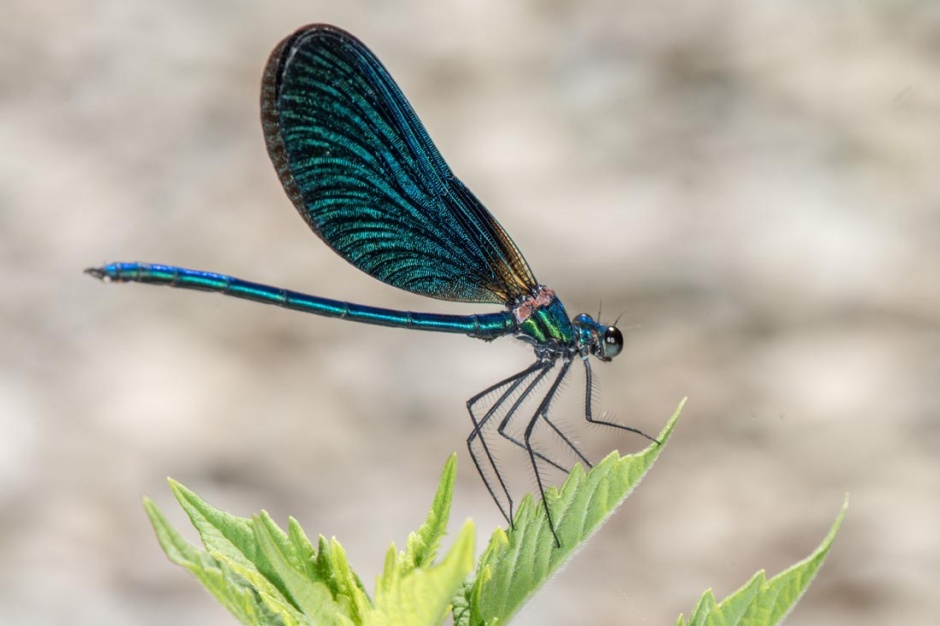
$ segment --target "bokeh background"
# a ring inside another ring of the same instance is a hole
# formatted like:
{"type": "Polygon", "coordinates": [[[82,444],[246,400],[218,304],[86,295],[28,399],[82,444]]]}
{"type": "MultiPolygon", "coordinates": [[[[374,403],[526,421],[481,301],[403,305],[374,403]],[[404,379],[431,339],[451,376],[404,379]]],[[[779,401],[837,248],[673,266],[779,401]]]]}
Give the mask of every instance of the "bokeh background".
{"type": "MultiPolygon", "coordinates": [[[[161,261],[217,271],[354,302],[426,311],[473,312],[491,310],[431,301],[386,287],[346,265],[305,228],[279,186],[264,149],[256,108],[260,73],[270,49],[299,25],[334,22],[367,41],[396,77],[454,170],[483,199],[517,241],[539,278],[562,295],[570,313],[603,311],[627,330],[629,349],[618,361],[596,368],[602,392],[597,404],[631,425],[656,433],[684,395],[690,399],[676,434],[650,476],[607,526],[518,618],[518,624],[668,624],[708,587],[725,596],[760,567],[774,573],[808,553],[822,538],[848,491],[851,509],[830,558],[789,623],[806,625],[932,623],[940,609],[940,159],[940,4],[923,0],[734,1],[364,2],[209,0],[5,1],[0,9],[0,477],[0,623],[15,625],[230,624],[234,622],[187,574],[165,561],[139,504],[142,494],[152,495],[177,524],[186,526],[163,480],[170,474],[222,508],[245,516],[265,507],[282,523],[292,514],[311,532],[338,536],[371,588],[386,545],[420,524],[447,455],[460,451],[453,528],[472,515],[482,541],[501,520],[466,456],[466,397],[529,364],[532,353],[509,339],[493,342],[359,326],[223,298],[153,287],[103,285],[80,274],[85,266],[116,260],[161,261]]],[[[640,450],[642,439],[604,432],[591,451],[640,450]]],[[[573,409],[569,428],[590,440],[573,409]]]]}

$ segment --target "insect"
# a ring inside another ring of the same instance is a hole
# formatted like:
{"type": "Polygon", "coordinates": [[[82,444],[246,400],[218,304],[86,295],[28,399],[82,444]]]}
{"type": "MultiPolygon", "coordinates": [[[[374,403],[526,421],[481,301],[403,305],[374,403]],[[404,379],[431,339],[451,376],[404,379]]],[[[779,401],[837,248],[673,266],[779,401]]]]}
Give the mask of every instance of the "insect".
{"type": "MultiPolygon", "coordinates": [[[[310,228],[342,258],[382,282],[421,295],[458,302],[502,304],[506,310],[478,315],[448,315],[391,310],[322,298],[214,273],[158,264],[115,263],[85,270],[104,281],[146,283],[213,292],[318,315],[389,327],[463,334],[486,341],[509,335],[533,346],[536,362],[467,400],[466,406],[474,426],[466,442],[473,462],[502,515],[512,524],[514,500],[495,461],[485,429],[498,421],[497,432],[527,453],[544,503],[545,487],[540,462],[566,472],[567,468],[534,445],[533,434],[541,427],[556,432],[566,448],[589,467],[590,462],[550,418],[550,408],[573,362],[581,361],[586,373],[584,413],[586,420],[649,436],[636,429],[593,416],[591,357],[608,362],[623,350],[622,332],[583,313],[571,319],[554,291],[539,283],[509,235],[467,187],[452,173],[399,88],[374,54],[354,36],[331,25],[308,25],[283,40],[270,55],[262,80],[261,115],[267,150],[286,193],[310,228]],[[508,430],[514,420],[521,421],[521,436],[508,430]]],[[[548,504],[544,507],[556,544],[560,545],[548,504]]]]}

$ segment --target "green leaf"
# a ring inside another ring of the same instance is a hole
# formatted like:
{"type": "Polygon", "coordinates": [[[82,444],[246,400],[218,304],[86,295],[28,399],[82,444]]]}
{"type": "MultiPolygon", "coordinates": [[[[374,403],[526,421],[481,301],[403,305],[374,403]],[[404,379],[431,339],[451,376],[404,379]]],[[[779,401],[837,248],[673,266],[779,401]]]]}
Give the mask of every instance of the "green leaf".
{"type": "Polygon", "coordinates": [[[388,589],[382,587],[417,568],[430,566],[437,552],[440,542],[446,531],[452,499],[453,488],[456,472],[456,454],[452,454],[446,463],[440,479],[438,487],[426,520],[420,528],[409,535],[405,552],[398,553],[393,542],[386,554],[383,571],[377,582],[376,594],[388,589]]]}
{"type": "Polygon", "coordinates": [[[522,499],[512,527],[508,533],[498,529],[494,534],[477,567],[475,580],[467,583],[461,592],[466,597],[455,601],[455,623],[459,626],[475,626],[506,623],[522,606],[612,514],[632,491],[650,468],[668,441],[684,404],[684,399],[659,435],[660,444],[653,444],[639,454],[622,456],[614,452],[586,474],[580,465],[576,465],[560,490],[553,488],[546,491],[546,498],[552,513],[561,547],[557,547],[542,506],[528,495],[522,499]]]}
{"type": "Polygon", "coordinates": [[[474,528],[468,520],[443,562],[433,565],[449,516],[456,469],[455,454],[446,463],[436,495],[424,524],[409,536],[406,552],[398,553],[393,544],[387,554],[384,574],[378,579],[375,604],[369,599],[358,576],[351,570],[342,546],[334,539],[329,542],[321,535],[316,550],[294,518],[290,518],[286,534],[264,511],[250,519],[237,517],[211,507],[188,489],[170,479],[171,489],[200,535],[206,551],[190,546],[168,523],[150,499],[145,499],[145,506],[162,547],[172,561],[189,569],[218,600],[243,623],[255,626],[357,626],[361,624],[388,626],[438,626],[446,618],[452,598],[473,568],[474,528]]]}
{"type": "Polygon", "coordinates": [[[263,596],[251,582],[237,573],[222,560],[216,559],[206,552],[192,546],[181,537],[160,512],[151,499],[145,497],[144,506],[161,546],[171,561],[188,569],[217,599],[228,610],[242,623],[251,626],[278,624],[289,626],[313,624],[281,598],[263,596]]]}
{"type": "Polygon", "coordinates": [[[810,556],[767,581],[763,571],[759,571],[742,587],[717,604],[710,589],[701,597],[688,622],[680,614],[675,626],[771,626],[783,620],[805,591],[824,562],[844,518],[848,503],[847,497],[827,536],[810,556]]]}
{"type": "MultiPolygon", "coordinates": [[[[322,582],[329,587],[335,600],[345,607],[345,613],[359,617],[370,603],[364,587],[359,578],[347,563],[343,547],[334,539],[328,542],[323,535],[319,536],[318,551],[305,563],[309,579],[322,582]]],[[[290,536],[295,543],[309,545],[305,535],[297,522],[292,517],[289,521],[290,536]]],[[[357,617],[357,623],[361,620],[357,617]]]]}
{"type": "Polygon", "coordinates": [[[327,548],[329,560],[329,567],[336,580],[337,586],[340,591],[338,598],[347,605],[357,624],[362,623],[362,616],[371,608],[371,604],[359,578],[352,569],[347,560],[345,551],[338,541],[334,538],[331,539],[327,548]]]}
{"type": "Polygon", "coordinates": [[[169,483],[175,497],[190,519],[208,553],[214,558],[225,563],[235,572],[247,579],[266,597],[286,599],[287,595],[283,584],[255,541],[251,520],[235,516],[210,506],[202,500],[193,492],[170,478],[169,483]]]}
{"type": "Polygon", "coordinates": [[[374,609],[363,622],[372,625],[391,626],[434,625],[441,624],[450,609],[450,601],[473,568],[473,526],[468,520],[448,555],[440,565],[430,567],[445,532],[449,515],[456,472],[456,455],[451,455],[444,467],[437,491],[424,524],[408,538],[406,550],[399,554],[393,544],[387,552],[382,575],[377,579],[374,609]]]}
{"type": "Polygon", "coordinates": [[[302,544],[299,548],[296,543],[290,541],[276,525],[267,513],[263,512],[253,519],[254,534],[261,549],[284,584],[294,605],[315,624],[327,626],[351,626],[354,622],[349,615],[349,605],[336,602],[330,589],[327,585],[311,576],[306,567],[312,556],[302,544]]]}
{"type": "Polygon", "coordinates": [[[396,567],[387,568],[382,580],[377,585],[374,609],[367,613],[363,622],[367,626],[438,626],[443,623],[450,609],[451,600],[473,568],[474,544],[474,525],[468,520],[464,525],[447,556],[437,566],[412,569],[405,573],[396,567]]]}
{"type": "Polygon", "coordinates": [[[352,572],[338,543],[328,544],[321,536],[319,553],[315,551],[295,520],[290,520],[289,533],[284,533],[264,511],[253,519],[240,518],[213,508],[180,484],[170,480],[171,489],[199,533],[207,551],[198,550],[185,542],[166,522],[153,503],[147,500],[145,504],[161,544],[171,560],[189,569],[238,619],[247,624],[318,624],[342,626],[361,623],[361,615],[372,606],[357,576],[352,572]]]}
{"type": "Polygon", "coordinates": [[[403,557],[404,565],[410,569],[423,567],[431,564],[435,557],[441,540],[445,534],[452,502],[453,489],[456,473],[456,454],[452,454],[447,461],[440,479],[438,489],[434,498],[425,523],[416,531],[409,535],[403,557]]]}

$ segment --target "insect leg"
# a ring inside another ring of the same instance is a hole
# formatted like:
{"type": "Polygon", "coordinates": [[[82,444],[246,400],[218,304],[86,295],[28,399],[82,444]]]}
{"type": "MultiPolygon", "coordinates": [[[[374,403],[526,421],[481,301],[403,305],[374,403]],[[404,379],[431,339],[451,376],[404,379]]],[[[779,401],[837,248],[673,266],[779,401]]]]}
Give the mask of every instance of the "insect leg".
{"type": "MultiPolygon", "coordinates": [[[[484,427],[500,408],[525,381],[529,376],[544,366],[537,362],[530,367],[491,386],[470,398],[466,403],[467,409],[473,423],[473,428],[467,440],[468,449],[475,466],[489,493],[507,522],[512,523],[512,515],[513,503],[512,498],[491,452],[483,432],[484,427]],[[500,489],[507,499],[508,503],[508,512],[504,507],[497,495],[491,480],[484,470],[473,444],[478,438],[489,466],[493,469],[500,489]],[[482,417],[478,418],[475,409],[476,404],[490,394],[500,390],[500,396],[482,417]]],[[[516,404],[510,409],[510,413],[516,410],[516,404]]],[[[542,377],[544,373],[537,376],[536,381],[542,377]]]]}

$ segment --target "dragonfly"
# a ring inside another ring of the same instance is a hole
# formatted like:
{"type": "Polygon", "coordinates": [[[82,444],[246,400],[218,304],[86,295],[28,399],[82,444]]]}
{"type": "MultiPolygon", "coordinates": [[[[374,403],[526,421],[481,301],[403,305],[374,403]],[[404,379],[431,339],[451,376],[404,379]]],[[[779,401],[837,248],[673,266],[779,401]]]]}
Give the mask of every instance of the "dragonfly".
{"type": "Polygon", "coordinates": [[[584,416],[587,422],[614,427],[657,441],[638,429],[596,417],[592,410],[593,380],[591,358],[607,363],[623,351],[623,334],[615,325],[606,325],[583,313],[571,319],[554,291],[538,281],[511,237],[471,191],[453,174],[402,92],[378,58],[356,37],[333,25],[313,24],[301,28],[276,45],[265,67],[261,88],[261,120],[268,153],[285,192],[312,231],[346,261],[378,280],[411,293],[449,301],[503,305],[501,312],[461,315],[401,311],[333,300],[210,272],[160,264],[118,262],[84,270],[105,282],[154,284],[222,294],[297,311],[380,326],[459,334],[487,341],[511,336],[532,347],[536,358],[529,367],[484,389],[465,403],[473,425],[466,446],[488,492],[509,524],[513,523],[514,501],[493,453],[492,429],[528,455],[555,544],[561,546],[545,493],[544,465],[567,473],[570,469],[537,444],[536,432],[556,432],[564,448],[589,468],[592,464],[552,418],[550,410],[573,363],[580,361],[586,373],[584,416]]]}

